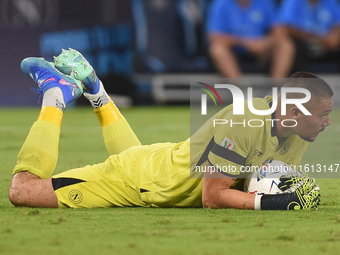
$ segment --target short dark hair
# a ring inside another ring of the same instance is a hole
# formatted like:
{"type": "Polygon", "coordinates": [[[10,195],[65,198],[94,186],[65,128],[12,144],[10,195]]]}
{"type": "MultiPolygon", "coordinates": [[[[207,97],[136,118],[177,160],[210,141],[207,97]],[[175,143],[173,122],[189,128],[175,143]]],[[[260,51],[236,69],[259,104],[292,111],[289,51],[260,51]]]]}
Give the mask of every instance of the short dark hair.
{"type": "Polygon", "coordinates": [[[297,87],[304,88],[310,91],[311,95],[315,97],[324,98],[332,97],[334,93],[328,83],[326,82],[321,78],[314,74],[307,72],[297,72],[295,73],[294,73],[288,77],[288,82],[284,83],[282,87],[297,87]]]}

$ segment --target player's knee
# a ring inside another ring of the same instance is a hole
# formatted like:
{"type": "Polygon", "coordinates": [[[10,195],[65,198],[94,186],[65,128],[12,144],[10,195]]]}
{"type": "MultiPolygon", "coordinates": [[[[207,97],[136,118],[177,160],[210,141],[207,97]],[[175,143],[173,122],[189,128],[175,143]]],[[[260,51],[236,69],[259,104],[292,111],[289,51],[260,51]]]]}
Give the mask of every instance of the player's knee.
{"type": "Polygon", "coordinates": [[[25,193],[27,193],[27,190],[25,190],[25,185],[23,185],[23,183],[18,182],[18,180],[13,178],[10,186],[8,196],[11,203],[15,206],[23,206],[25,205],[27,201],[25,201],[26,198],[25,193]]]}
{"type": "Polygon", "coordinates": [[[35,175],[31,173],[27,172],[21,172],[15,174],[12,179],[9,191],[9,199],[12,204],[16,206],[25,207],[45,207],[54,208],[58,207],[58,202],[57,197],[52,186],[51,178],[46,179],[42,179],[35,175]]]}
{"type": "Polygon", "coordinates": [[[26,199],[27,201],[28,196],[24,194],[27,194],[27,185],[30,179],[31,174],[30,174],[26,172],[21,172],[14,175],[13,175],[9,190],[8,196],[11,203],[16,206],[23,206],[27,203],[26,199]]]}
{"type": "Polygon", "coordinates": [[[10,189],[8,196],[9,199],[11,203],[15,206],[17,206],[17,204],[18,204],[16,199],[17,197],[13,192],[12,193],[10,189]]]}
{"type": "Polygon", "coordinates": [[[15,206],[23,206],[23,202],[24,202],[22,198],[23,198],[22,193],[23,192],[22,189],[11,185],[11,186],[9,190],[8,196],[11,203],[15,206]]]}

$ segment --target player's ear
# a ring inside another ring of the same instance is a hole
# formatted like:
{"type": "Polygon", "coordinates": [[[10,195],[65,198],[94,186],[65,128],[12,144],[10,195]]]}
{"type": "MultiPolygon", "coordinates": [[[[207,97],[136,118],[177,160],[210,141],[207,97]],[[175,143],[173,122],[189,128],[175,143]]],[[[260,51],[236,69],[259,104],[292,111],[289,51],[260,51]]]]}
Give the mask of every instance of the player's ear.
{"type": "Polygon", "coordinates": [[[300,117],[302,113],[298,107],[292,107],[289,112],[290,112],[291,117],[290,115],[290,117],[295,120],[296,120],[300,117]]]}

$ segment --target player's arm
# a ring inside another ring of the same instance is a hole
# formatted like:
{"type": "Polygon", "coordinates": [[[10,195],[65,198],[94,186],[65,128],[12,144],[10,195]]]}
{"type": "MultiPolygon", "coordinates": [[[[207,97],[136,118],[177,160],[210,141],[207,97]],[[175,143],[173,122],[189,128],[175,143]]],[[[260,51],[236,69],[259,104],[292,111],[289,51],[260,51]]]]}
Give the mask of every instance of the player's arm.
{"type": "Polygon", "coordinates": [[[237,61],[232,51],[232,46],[238,44],[238,38],[231,34],[231,22],[229,22],[228,17],[225,12],[225,2],[221,1],[214,1],[211,6],[209,13],[207,17],[207,31],[209,43],[209,52],[217,68],[223,76],[228,77],[240,77],[240,72],[237,61]]]}
{"type": "Polygon", "coordinates": [[[229,188],[235,180],[235,178],[225,176],[219,172],[209,172],[205,174],[203,181],[202,197],[203,207],[208,208],[220,209],[227,208],[246,209],[269,210],[295,210],[317,208],[320,202],[320,198],[319,187],[315,184],[313,179],[307,178],[298,178],[290,177],[283,180],[280,186],[285,193],[281,194],[256,195],[229,188]]]}
{"type": "Polygon", "coordinates": [[[217,172],[212,173],[206,173],[203,180],[202,200],[204,209],[209,207],[216,209],[228,208],[247,209],[254,209],[254,203],[255,195],[244,192],[238,190],[230,189],[230,186],[234,183],[235,179],[231,177],[227,177],[221,173],[217,172]]]}
{"type": "MultiPolygon", "coordinates": [[[[203,207],[210,207],[216,209],[227,208],[250,209],[254,209],[255,195],[240,191],[241,190],[229,189],[235,180],[241,173],[242,168],[246,163],[246,157],[249,153],[250,147],[249,143],[252,143],[252,139],[256,138],[255,134],[249,132],[244,126],[228,126],[230,125],[221,126],[217,125],[213,131],[214,133],[213,144],[207,156],[207,167],[206,165],[207,172],[205,172],[203,178],[202,197],[203,207]]],[[[227,112],[225,115],[219,116],[217,118],[232,119],[239,124],[242,120],[242,117],[233,116],[231,112],[227,112]]]]}

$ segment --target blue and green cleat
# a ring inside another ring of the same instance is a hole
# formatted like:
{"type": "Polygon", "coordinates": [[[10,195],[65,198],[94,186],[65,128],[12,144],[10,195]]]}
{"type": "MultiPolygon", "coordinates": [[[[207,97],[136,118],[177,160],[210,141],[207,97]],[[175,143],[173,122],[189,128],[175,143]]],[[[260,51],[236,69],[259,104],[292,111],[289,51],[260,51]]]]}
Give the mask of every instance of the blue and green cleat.
{"type": "Polygon", "coordinates": [[[70,48],[69,50],[62,50],[62,53],[58,56],[54,58],[54,63],[56,68],[60,71],[65,74],[71,75],[77,79],[77,80],[81,81],[83,85],[84,93],[95,94],[99,93],[100,87],[100,82],[96,75],[94,70],[87,60],[83,56],[81,53],[76,50],[70,48]]]}
{"type": "Polygon", "coordinates": [[[57,87],[61,89],[63,96],[65,104],[68,104],[75,101],[76,99],[80,97],[83,92],[83,88],[81,82],[69,75],[66,75],[56,69],[53,64],[49,62],[42,58],[29,57],[24,59],[21,63],[21,67],[22,71],[33,79],[37,84],[39,88],[34,92],[39,92],[43,94],[50,88],[57,87]]]}

